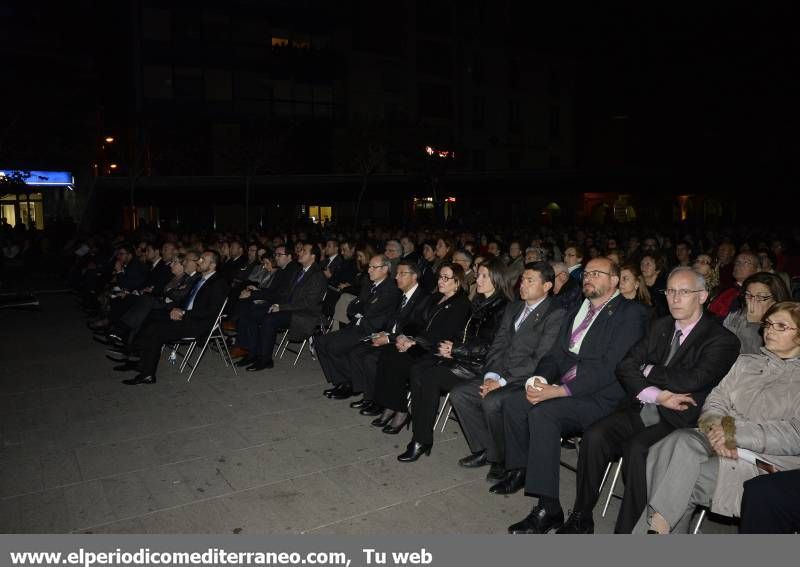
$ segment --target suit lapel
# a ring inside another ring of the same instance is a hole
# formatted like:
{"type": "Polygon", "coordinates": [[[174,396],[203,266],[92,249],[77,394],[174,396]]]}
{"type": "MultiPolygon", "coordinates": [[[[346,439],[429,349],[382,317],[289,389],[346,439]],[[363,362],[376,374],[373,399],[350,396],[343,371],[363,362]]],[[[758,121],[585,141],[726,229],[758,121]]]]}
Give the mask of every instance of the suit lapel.
{"type": "MultiPolygon", "coordinates": [[[[683,357],[688,350],[693,344],[695,342],[702,339],[706,332],[707,325],[711,320],[706,320],[708,315],[703,315],[695,327],[684,340],[671,360],[669,366],[672,366],[683,357]]],[[[667,340],[667,352],[672,338],[671,334],[667,340]]]]}

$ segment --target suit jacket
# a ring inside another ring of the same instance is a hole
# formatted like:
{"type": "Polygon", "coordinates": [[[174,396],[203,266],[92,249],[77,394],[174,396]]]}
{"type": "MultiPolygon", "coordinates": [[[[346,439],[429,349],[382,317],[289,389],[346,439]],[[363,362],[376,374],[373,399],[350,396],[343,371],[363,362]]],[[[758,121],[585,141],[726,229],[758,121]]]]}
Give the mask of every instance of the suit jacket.
{"type": "Polygon", "coordinates": [[[144,287],[153,286],[152,294],[157,297],[162,296],[164,291],[164,287],[171,281],[173,277],[170,266],[166,264],[163,260],[160,260],[156,266],[149,269],[147,273],[144,287]]]}
{"type": "Polygon", "coordinates": [[[554,296],[548,296],[528,316],[517,331],[513,326],[525,307],[525,302],[520,300],[515,301],[506,307],[502,321],[489,351],[483,372],[495,372],[509,382],[524,380],[533,375],[542,357],[549,352],[555,342],[566,313],[554,296]]]}
{"type": "Polygon", "coordinates": [[[342,283],[347,283],[353,286],[357,279],[358,271],[355,259],[352,258],[348,260],[343,260],[340,267],[332,276],[329,281],[329,285],[334,286],[338,291],[338,285],[342,283]]]}
{"type": "Polygon", "coordinates": [[[261,299],[265,300],[269,304],[280,304],[286,302],[290,293],[295,280],[300,269],[300,265],[295,262],[289,262],[284,268],[277,270],[272,282],[268,288],[260,289],[254,292],[251,296],[252,300],[261,299]]]}
{"type": "Polygon", "coordinates": [[[298,271],[293,282],[286,303],[279,303],[279,311],[292,313],[291,329],[293,337],[305,336],[310,335],[319,323],[322,312],[322,301],[327,289],[327,281],[318,264],[312,264],[301,279],[297,282],[298,271]]]}
{"type": "Polygon", "coordinates": [[[184,320],[193,322],[199,325],[206,325],[210,326],[213,321],[218,315],[224,301],[227,297],[230,289],[227,281],[218,273],[214,273],[202,286],[197,292],[192,305],[192,309],[187,311],[184,320]]]}
{"type": "Polygon", "coordinates": [[[432,296],[426,292],[419,284],[402,309],[400,307],[402,300],[402,291],[398,298],[393,315],[388,320],[383,330],[389,333],[389,339],[392,343],[399,334],[414,336],[420,332],[424,327],[425,323],[424,316],[432,296]],[[392,331],[393,327],[395,330],[394,334],[392,331]]]}
{"type": "Polygon", "coordinates": [[[637,406],[636,397],[645,388],[653,386],[676,393],[691,393],[697,404],[683,411],[675,411],[661,406],[657,408],[662,419],[677,428],[695,427],[706,397],[727,373],[739,355],[740,341],[735,335],[723,327],[706,313],[686,338],[668,364],[664,365],[674,333],[674,319],[670,316],[657,319],[652,323],[646,336],[637,343],[619,365],[616,372],[633,405],[637,406]],[[654,364],[647,377],[643,375],[642,366],[654,364]]]}
{"type": "Polygon", "coordinates": [[[242,254],[236,259],[230,259],[223,265],[220,271],[221,275],[231,284],[236,280],[241,281],[245,281],[249,272],[250,266],[248,262],[248,258],[246,254],[242,254]]]}
{"type": "Polygon", "coordinates": [[[364,286],[359,296],[352,300],[347,308],[347,314],[353,328],[357,329],[360,336],[364,337],[385,328],[387,322],[392,316],[397,307],[399,299],[402,294],[393,279],[388,277],[378,285],[374,293],[371,292],[372,282],[364,286]]]}
{"type": "Polygon", "coordinates": [[[122,289],[131,291],[140,289],[144,286],[146,279],[146,274],[144,268],[138,259],[134,258],[125,266],[123,272],[115,276],[116,285],[122,289]]]}
{"type": "Polygon", "coordinates": [[[466,293],[460,287],[454,295],[440,304],[439,302],[442,297],[441,293],[434,293],[424,312],[425,327],[415,337],[417,344],[415,348],[419,347],[431,352],[435,351],[439,343],[446,340],[451,341],[456,345],[462,342],[464,329],[471,310],[471,305],[466,293]]]}
{"type": "Polygon", "coordinates": [[[580,306],[584,298],[583,298],[581,286],[574,278],[570,277],[560,290],[558,294],[554,296],[556,300],[561,306],[565,310],[568,312],[580,306]]]}
{"type": "Polygon", "coordinates": [[[332,277],[336,274],[343,264],[343,258],[341,254],[337,254],[331,261],[329,258],[324,258],[319,264],[321,269],[324,270],[327,268],[330,272],[332,277]]]}
{"type": "Polygon", "coordinates": [[[609,302],[595,317],[594,322],[584,336],[579,353],[575,354],[568,349],[575,318],[581,307],[575,308],[563,319],[558,338],[549,353],[542,358],[535,372],[552,383],[561,384],[561,378],[572,366],[577,365],[577,375],[567,386],[574,397],[591,397],[609,413],[615,409],[625,397],[625,393],[616,376],[616,367],[629,351],[644,335],[647,313],[641,304],[626,299],[620,294],[609,302]]]}

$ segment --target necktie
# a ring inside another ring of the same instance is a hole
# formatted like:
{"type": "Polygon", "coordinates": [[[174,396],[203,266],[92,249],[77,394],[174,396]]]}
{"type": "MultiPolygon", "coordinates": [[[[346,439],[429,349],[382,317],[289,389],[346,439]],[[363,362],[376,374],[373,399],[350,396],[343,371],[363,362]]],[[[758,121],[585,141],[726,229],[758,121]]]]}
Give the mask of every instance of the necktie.
{"type": "Polygon", "coordinates": [[[533,310],[531,306],[526,305],[526,306],[521,314],[518,318],[515,323],[515,331],[517,331],[527,318],[532,311],[533,310]]]}
{"type": "Polygon", "coordinates": [[[305,270],[301,268],[300,272],[297,277],[294,284],[296,286],[303,278],[305,274],[305,270]]]}
{"type": "Polygon", "coordinates": [[[187,310],[191,309],[195,297],[205,281],[205,279],[201,276],[195,283],[190,292],[185,303],[185,307],[187,310]]]}
{"type": "Polygon", "coordinates": [[[408,298],[404,293],[402,296],[402,298],[400,304],[400,310],[402,310],[405,306],[407,302],[408,298]]]}
{"type": "MultiPolygon", "coordinates": [[[[590,304],[588,311],[584,319],[573,331],[571,335],[569,344],[570,348],[574,347],[582,338],[596,314],[602,309],[603,305],[596,307],[590,304]]],[[[576,377],[577,371],[577,365],[573,366],[562,376],[561,381],[562,384],[570,382],[576,377]]]]}
{"type": "Polygon", "coordinates": [[[664,363],[665,366],[669,364],[669,363],[676,353],[680,347],[680,339],[682,335],[682,331],[679,329],[675,331],[672,341],[670,345],[670,349],[667,357],[664,363]]]}

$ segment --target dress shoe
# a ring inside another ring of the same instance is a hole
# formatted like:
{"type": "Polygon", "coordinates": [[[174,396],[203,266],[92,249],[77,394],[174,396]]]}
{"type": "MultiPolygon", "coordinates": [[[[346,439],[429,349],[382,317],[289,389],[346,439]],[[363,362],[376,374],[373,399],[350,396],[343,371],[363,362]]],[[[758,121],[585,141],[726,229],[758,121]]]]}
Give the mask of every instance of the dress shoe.
{"type": "Polygon", "coordinates": [[[238,361],[233,363],[238,367],[245,367],[249,366],[253,364],[257,361],[257,357],[248,355],[238,361]]]}
{"type": "Polygon", "coordinates": [[[122,381],[122,383],[128,385],[151,384],[155,384],[157,380],[155,376],[145,376],[140,374],[135,377],[131,379],[127,379],[122,381]]]}
{"type": "Polygon", "coordinates": [[[382,428],[387,426],[392,419],[394,415],[393,413],[386,416],[382,416],[372,420],[371,425],[382,428]]]}
{"type": "Polygon", "coordinates": [[[388,434],[395,435],[399,433],[404,428],[409,428],[411,421],[411,415],[406,413],[406,416],[401,423],[397,426],[392,426],[391,423],[388,423],[383,427],[382,432],[388,434]]]}
{"type": "Polygon", "coordinates": [[[523,521],[510,525],[507,531],[511,534],[545,534],[554,528],[559,528],[564,522],[564,518],[563,511],[560,507],[549,509],[538,503],[529,515],[523,521]]]}
{"type": "Polygon", "coordinates": [[[488,492],[498,494],[512,494],[524,488],[526,473],[525,469],[515,469],[506,472],[504,479],[491,487],[488,492]]]}
{"type": "Polygon", "coordinates": [[[113,371],[124,372],[137,370],[137,365],[131,362],[124,362],[124,363],[113,367],[113,371]]]}
{"type": "Polygon", "coordinates": [[[331,387],[326,389],[323,391],[323,395],[329,398],[331,397],[333,393],[339,390],[343,385],[344,384],[336,384],[331,387]]]}
{"type": "Polygon", "coordinates": [[[496,483],[501,481],[506,477],[506,472],[504,464],[500,463],[491,463],[490,469],[485,478],[487,482],[496,483]]]}
{"type": "Polygon", "coordinates": [[[368,405],[372,403],[371,401],[367,399],[362,397],[362,398],[356,401],[350,403],[349,406],[354,409],[361,409],[368,406],[368,405]]]}
{"type": "Polygon", "coordinates": [[[230,354],[231,358],[237,358],[244,357],[248,356],[249,351],[239,346],[236,345],[230,348],[230,354]]]}
{"type": "Polygon", "coordinates": [[[487,451],[483,450],[459,459],[458,464],[463,467],[468,468],[475,468],[483,466],[489,463],[487,457],[486,452],[487,451]]]}
{"type": "Polygon", "coordinates": [[[359,410],[359,414],[367,416],[377,416],[381,414],[383,410],[383,408],[374,402],[370,402],[370,404],[364,407],[359,410]]]}
{"type": "Polygon", "coordinates": [[[583,512],[575,510],[570,513],[566,521],[556,532],[558,534],[594,534],[594,524],[591,512],[587,514],[583,512]]]}
{"type": "Polygon", "coordinates": [[[260,371],[264,369],[272,369],[274,366],[274,361],[271,359],[267,360],[259,360],[253,363],[249,366],[247,366],[246,371],[251,372],[260,371]]]}
{"type": "Polygon", "coordinates": [[[430,455],[432,444],[423,444],[412,440],[407,446],[406,451],[397,457],[397,460],[401,462],[413,462],[419,459],[422,454],[430,455]]]}
{"type": "Polygon", "coordinates": [[[341,385],[341,388],[331,394],[330,398],[339,400],[343,399],[347,399],[361,393],[354,392],[350,384],[345,383],[341,385]]]}

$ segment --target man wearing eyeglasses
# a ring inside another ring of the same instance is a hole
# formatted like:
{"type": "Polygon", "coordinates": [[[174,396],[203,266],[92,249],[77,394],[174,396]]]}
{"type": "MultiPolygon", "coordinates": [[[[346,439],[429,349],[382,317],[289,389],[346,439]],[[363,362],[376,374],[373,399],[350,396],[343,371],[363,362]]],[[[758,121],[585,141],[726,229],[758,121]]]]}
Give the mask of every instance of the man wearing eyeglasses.
{"type": "Polygon", "coordinates": [[[559,478],[561,439],[584,431],[594,422],[612,413],[624,398],[624,391],[615,374],[615,367],[644,334],[647,312],[641,304],[625,299],[618,291],[619,267],[606,257],[591,259],[584,270],[582,290],[585,300],[564,318],[554,346],[540,361],[533,376],[526,381],[524,393],[504,401],[503,408],[507,476],[489,490],[494,493],[509,494],[525,488],[526,494],[539,496],[539,500],[527,518],[507,528],[510,533],[544,533],[563,524],[564,515],[559,500],[559,478]]]}
{"type": "Polygon", "coordinates": [[[346,399],[355,394],[351,383],[352,369],[348,363],[347,354],[372,334],[384,328],[396,305],[400,294],[399,290],[389,275],[389,260],[383,254],[371,257],[368,267],[369,284],[364,285],[358,297],[352,300],[348,306],[347,313],[350,323],[342,329],[315,338],[315,346],[318,359],[328,382],[333,384],[332,388],[325,390],[324,396],[334,399],[346,399]]]}
{"type": "Polygon", "coordinates": [[[558,533],[593,533],[592,511],[598,499],[603,475],[609,462],[621,457],[625,491],[615,530],[619,533],[630,533],[647,503],[646,463],[650,447],[676,429],[695,427],[705,398],[727,373],[739,354],[739,339],[702,310],[708,295],[704,277],[689,267],[678,267],[673,270],[667,281],[666,294],[670,315],[657,320],[650,327],[647,334],[628,354],[618,366],[616,373],[628,396],[628,401],[624,408],[597,422],[585,431],[580,448],[577,476],[577,492],[572,514],[558,533]]]}

